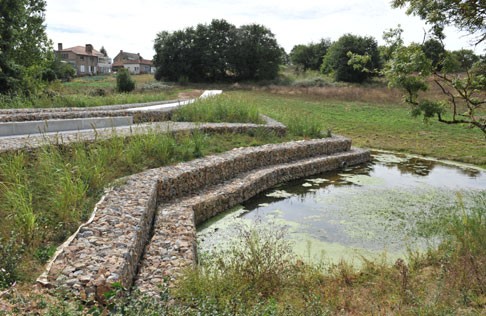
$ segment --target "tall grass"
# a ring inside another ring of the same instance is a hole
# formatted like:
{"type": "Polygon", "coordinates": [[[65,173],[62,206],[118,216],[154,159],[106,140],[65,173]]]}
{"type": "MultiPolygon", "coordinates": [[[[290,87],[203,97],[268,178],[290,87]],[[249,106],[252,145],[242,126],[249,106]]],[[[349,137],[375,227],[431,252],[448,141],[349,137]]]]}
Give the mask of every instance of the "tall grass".
{"type": "Polygon", "coordinates": [[[32,266],[43,264],[52,248],[76,230],[81,222],[87,219],[105,187],[118,178],[152,168],[189,160],[211,153],[224,151],[251,142],[258,144],[282,141],[277,137],[269,134],[247,135],[215,135],[209,136],[197,131],[190,133],[174,135],[154,129],[145,135],[138,135],[127,138],[123,137],[115,137],[111,139],[94,143],[76,143],[68,146],[50,145],[28,153],[21,152],[5,153],[0,156],[0,238],[5,245],[11,242],[26,245],[26,251],[22,258],[22,264],[8,266],[9,270],[12,266],[20,271],[7,271],[0,259],[0,274],[7,273],[29,279],[39,266],[32,270],[32,266]]]}
{"type": "Polygon", "coordinates": [[[179,108],[173,115],[173,120],[178,121],[203,122],[226,122],[249,123],[263,123],[260,117],[256,106],[243,97],[239,97],[229,96],[225,94],[200,100],[186,106],[179,108]]]}

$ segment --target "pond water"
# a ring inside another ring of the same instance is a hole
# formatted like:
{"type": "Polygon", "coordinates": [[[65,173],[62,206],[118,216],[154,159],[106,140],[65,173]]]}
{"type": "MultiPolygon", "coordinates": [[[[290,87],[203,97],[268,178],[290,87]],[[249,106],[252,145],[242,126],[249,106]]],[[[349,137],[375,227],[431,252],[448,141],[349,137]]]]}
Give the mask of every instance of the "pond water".
{"type": "Polygon", "coordinates": [[[449,216],[476,208],[486,210],[486,172],[475,167],[412,156],[374,151],[370,163],[286,183],[266,191],[200,226],[198,230],[198,253],[207,253],[227,247],[238,236],[239,226],[265,225],[286,231],[296,253],[304,260],[335,263],[342,259],[358,265],[362,256],[370,259],[381,257],[386,253],[386,259],[392,261],[405,255],[407,248],[417,250],[436,245],[440,240],[440,233],[449,216]]]}

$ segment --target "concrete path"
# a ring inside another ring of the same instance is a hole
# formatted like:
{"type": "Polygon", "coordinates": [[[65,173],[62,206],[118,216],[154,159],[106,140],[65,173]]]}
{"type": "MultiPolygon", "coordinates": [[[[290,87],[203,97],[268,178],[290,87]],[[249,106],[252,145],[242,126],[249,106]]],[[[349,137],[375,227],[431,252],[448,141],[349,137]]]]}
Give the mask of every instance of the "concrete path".
{"type": "MultiPolygon", "coordinates": [[[[64,134],[67,132],[89,130],[91,131],[106,128],[115,128],[121,126],[133,126],[133,116],[128,114],[133,112],[135,116],[143,112],[149,112],[163,109],[169,110],[195,102],[198,98],[192,99],[168,103],[164,102],[156,104],[150,103],[150,106],[133,106],[119,113],[119,106],[114,106],[112,113],[109,107],[102,107],[106,114],[96,112],[96,117],[60,118],[53,119],[54,114],[48,114],[49,119],[41,120],[24,120],[20,121],[12,117],[17,114],[14,110],[6,112],[2,116],[9,116],[13,121],[4,122],[0,122],[0,139],[21,136],[33,136],[37,134],[55,133],[64,134]]],[[[206,90],[199,98],[202,99],[221,94],[223,90],[206,90]]],[[[73,111],[78,112],[78,109],[48,109],[37,109],[39,113],[62,111],[63,113],[73,111]]],[[[36,113],[36,109],[29,109],[28,113],[36,113]]],[[[22,108],[19,113],[25,114],[22,108]]],[[[86,108],[85,111],[90,111],[90,108],[86,108]]]]}
{"type": "Polygon", "coordinates": [[[224,91],[220,90],[206,90],[199,98],[181,101],[170,103],[154,105],[143,107],[136,107],[127,109],[127,111],[145,111],[156,110],[161,109],[176,108],[180,106],[189,104],[193,103],[198,99],[203,99],[221,94],[224,91]]]}

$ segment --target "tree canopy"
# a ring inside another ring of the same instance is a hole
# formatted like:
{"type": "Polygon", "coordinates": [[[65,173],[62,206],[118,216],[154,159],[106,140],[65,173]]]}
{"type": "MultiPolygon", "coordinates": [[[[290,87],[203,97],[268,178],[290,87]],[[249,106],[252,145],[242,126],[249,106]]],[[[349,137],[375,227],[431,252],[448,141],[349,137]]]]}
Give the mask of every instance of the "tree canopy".
{"type": "Polygon", "coordinates": [[[406,46],[402,44],[395,49],[385,67],[384,73],[388,80],[390,86],[402,89],[405,93],[405,101],[412,106],[412,115],[423,117],[425,121],[435,117],[441,122],[448,124],[466,124],[478,128],[486,135],[486,118],[482,114],[481,109],[486,103],[485,95],[486,87],[486,60],[481,60],[474,62],[474,54],[470,55],[467,51],[454,54],[445,50],[433,40],[429,46],[414,44],[406,46]],[[423,95],[424,91],[428,90],[430,84],[435,84],[443,94],[442,98],[431,98],[427,95],[423,95]],[[464,65],[472,65],[464,70],[464,65]],[[456,56],[465,56],[462,60],[456,56]],[[466,73],[457,72],[461,70],[466,73]]]}
{"type": "Polygon", "coordinates": [[[271,31],[264,26],[255,24],[245,25],[238,28],[224,20],[214,20],[209,24],[203,24],[170,33],[165,31],[159,33],[155,40],[154,48],[156,52],[154,63],[157,68],[156,79],[163,79],[171,81],[183,81],[187,80],[197,82],[207,81],[211,82],[224,81],[273,79],[277,76],[282,56],[282,50],[271,31]]]}
{"type": "Polygon", "coordinates": [[[345,34],[330,46],[325,56],[320,70],[325,73],[330,73],[334,75],[335,80],[340,81],[361,83],[372,76],[375,69],[380,69],[380,58],[377,43],[375,39],[371,37],[363,37],[350,34],[345,34]],[[356,62],[358,56],[362,58],[356,63],[351,63],[353,56],[356,62]],[[360,67],[356,67],[358,63],[360,67]]]}
{"type": "Polygon", "coordinates": [[[290,58],[293,64],[304,71],[309,70],[319,70],[321,66],[323,61],[323,57],[326,55],[327,51],[331,45],[331,41],[327,39],[321,39],[321,41],[317,43],[311,43],[306,45],[300,44],[293,47],[290,53],[290,58]]]}
{"type": "Polygon", "coordinates": [[[396,8],[401,8],[407,6],[407,14],[412,14],[418,16],[432,26],[433,33],[440,39],[444,38],[443,30],[446,25],[453,25],[460,29],[477,36],[476,40],[476,44],[483,42],[486,38],[486,2],[483,0],[465,0],[461,1],[457,0],[393,0],[392,6],[396,8]]]}
{"type": "Polygon", "coordinates": [[[35,89],[35,82],[40,78],[48,56],[51,44],[46,35],[44,22],[46,2],[42,0],[0,0],[0,93],[31,92],[35,89]]]}

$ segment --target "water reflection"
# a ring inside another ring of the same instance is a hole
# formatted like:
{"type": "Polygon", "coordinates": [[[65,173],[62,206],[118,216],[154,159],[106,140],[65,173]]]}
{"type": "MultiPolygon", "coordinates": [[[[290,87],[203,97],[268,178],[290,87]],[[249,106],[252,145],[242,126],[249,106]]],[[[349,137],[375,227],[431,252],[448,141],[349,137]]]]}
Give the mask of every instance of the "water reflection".
{"type": "MultiPolygon", "coordinates": [[[[200,248],[203,252],[206,247],[218,245],[218,240],[226,240],[234,235],[232,228],[237,222],[270,221],[275,222],[289,229],[291,239],[296,243],[296,252],[302,253],[312,248],[313,253],[324,252],[338,260],[352,252],[380,252],[385,250],[389,253],[403,254],[407,246],[422,247],[438,242],[439,237],[424,231],[429,227],[425,224],[447,216],[456,210],[457,193],[472,196],[486,193],[486,174],[482,171],[404,155],[374,152],[373,159],[370,163],[341,170],[330,172],[281,185],[265,192],[244,203],[237,217],[232,216],[230,224],[224,226],[224,219],[220,220],[217,232],[211,231],[211,225],[198,233],[204,241],[200,242],[200,248]]],[[[475,198],[465,198],[465,208],[477,207],[473,202],[475,198]]]]}

